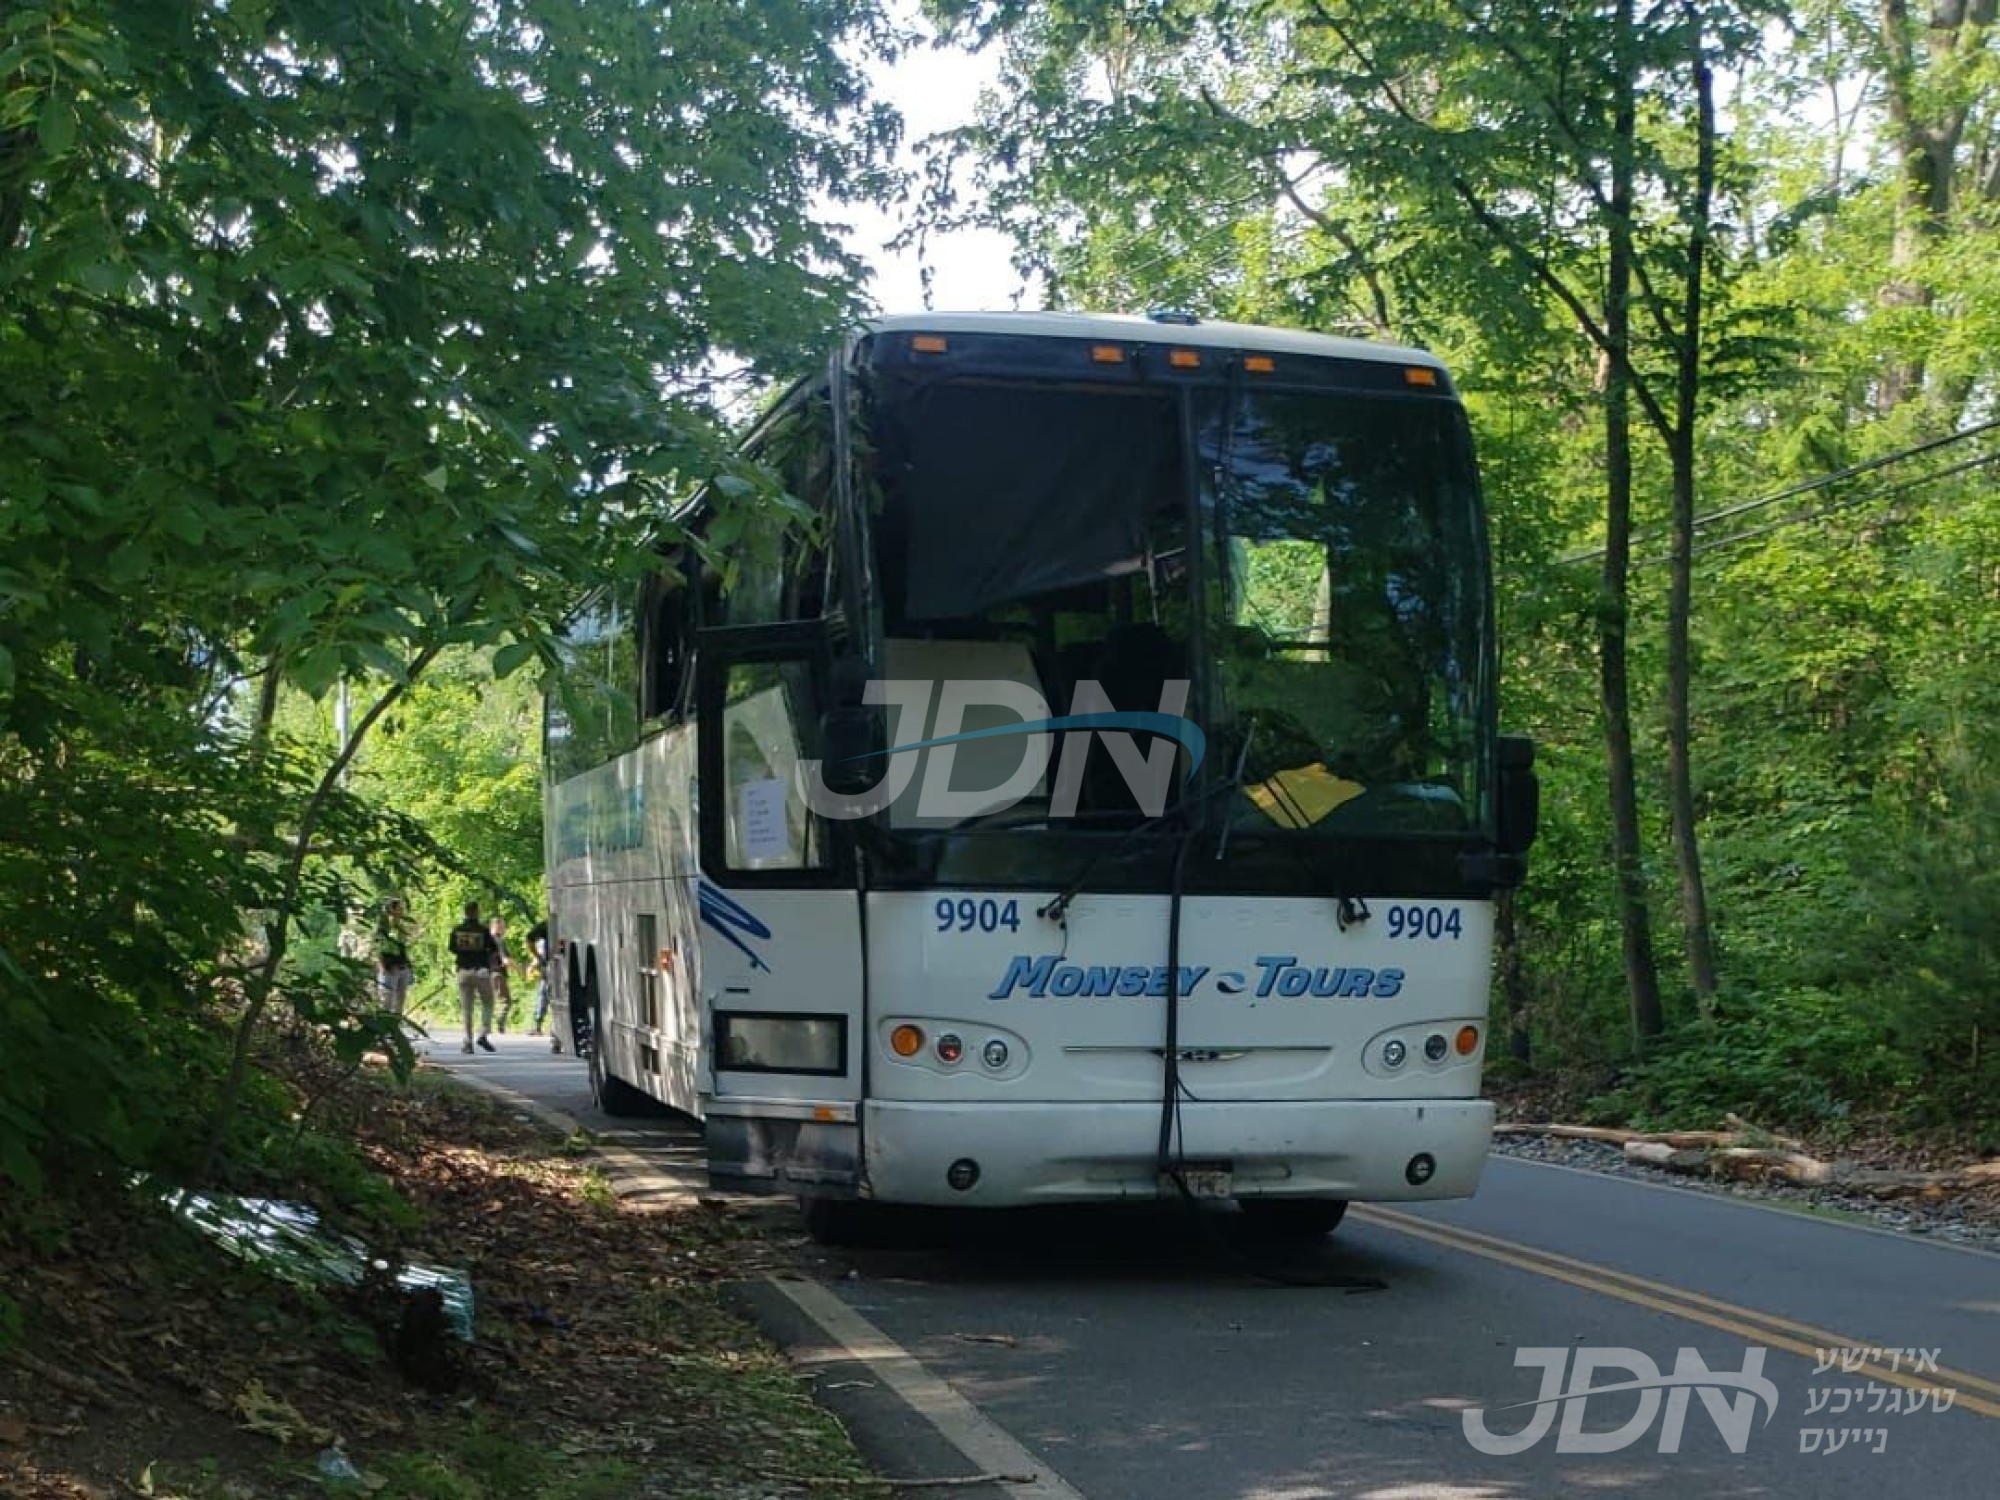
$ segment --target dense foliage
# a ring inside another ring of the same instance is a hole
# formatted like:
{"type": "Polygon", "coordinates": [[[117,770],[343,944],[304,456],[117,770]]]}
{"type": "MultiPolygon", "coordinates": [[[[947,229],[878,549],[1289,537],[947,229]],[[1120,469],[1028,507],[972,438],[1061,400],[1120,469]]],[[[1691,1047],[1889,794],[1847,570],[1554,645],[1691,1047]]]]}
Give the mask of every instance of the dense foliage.
{"type": "Polygon", "coordinates": [[[1447,354],[1469,396],[1481,444],[1501,578],[1507,724],[1539,739],[1546,814],[1530,885],[1512,913],[1502,998],[1538,1066],[1598,1094],[1605,1113],[1696,1117],[1732,1108],[1787,1123],[1886,1116],[2000,1132],[2000,887],[1991,875],[2000,720],[1992,663],[2000,627],[1999,429],[2000,53],[1990,4],[1684,3],[1653,7],[1433,0],[1393,8],[1334,0],[935,0],[933,10],[1007,61],[978,125],[932,144],[931,205],[941,217],[1000,225],[1063,305],[1156,307],[1403,339],[1447,354]]]}
{"type": "Polygon", "coordinates": [[[385,889],[437,872],[532,899],[533,831],[516,812],[482,817],[464,787],[517,774],[468,735],[456,748],[457,779],[384,800],[396,753],[357,771],[357,751],[386,728],[470,722],[447,706],[536,660],[584,588],[641,564],[662,496],[727,462],[716,394],[792,364],[855,310],[859,272],[823,219],[845,199],[876,195],[895,123],[865,100],[860,60],[885,40],[871,0],[723,0],[690,8],[633,0],[362,0],[341,4],[27,0],[0,8],[0,699],[0,1172],[17,1187],[108,1162],[226,1170],[278,1109],[252,1064],[279,1018],[330,1031],[348,1053],[393,1039],[334,933],[385,889]],[[333,736],[295,706],[340,688],[351,707],[333,736]]]}

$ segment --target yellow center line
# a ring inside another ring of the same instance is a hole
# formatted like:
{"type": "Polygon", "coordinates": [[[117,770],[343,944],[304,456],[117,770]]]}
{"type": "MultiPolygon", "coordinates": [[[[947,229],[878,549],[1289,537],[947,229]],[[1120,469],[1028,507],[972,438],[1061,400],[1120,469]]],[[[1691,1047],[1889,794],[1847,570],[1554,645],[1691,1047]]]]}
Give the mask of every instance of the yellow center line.
{"type": "MultiPolygon", "coordinates": [[[[1870,1347],[1862,1341],[1565,1256],[1453,1226],[1440,1225],[1377,1206],[1355,1206],[1350,1215],[1365,1222],[1742,1337],[1748,1342],[1774,1346],[1818,1362],[1822,1353],[1870,1347]],[[1794,1332],[1806,1335],[1812,1342],[1793,1336],[1794,1332]]],[[[1947,1387],[1955,1390],[1954,1406],[2000,1419],[2000,1402],[1983,1399],[1971,1391],[2000,1392],[2000,1386],[1979,1376],[1941,1366],[1918,1373],[1870,1363],[1859,1370],[1840,1371],[1922,1392],[1947,1387]]]]}

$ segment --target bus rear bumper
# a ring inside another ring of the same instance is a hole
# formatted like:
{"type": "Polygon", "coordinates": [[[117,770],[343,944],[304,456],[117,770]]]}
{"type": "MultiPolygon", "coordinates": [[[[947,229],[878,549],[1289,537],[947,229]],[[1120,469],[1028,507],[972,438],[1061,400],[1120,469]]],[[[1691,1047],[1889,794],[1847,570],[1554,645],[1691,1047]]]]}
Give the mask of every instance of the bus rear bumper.
{"type": "MultiPolygon", "coordinates": [[[[1156,1171],[1160,1109],[1153,1103],[920,1103],[876,1100],[864,1105],[865,1192],[883,1202],[990,1207],[1148,1199],[1180,1191],[1156,1171]],[[954,1187],[965,1179],[968,1161],[978,1169],[970,1187],[954,1187]]],[[[1474,1194],[1487,1155],[1495,1110],[1484,1100],[1183,1103],[1174,1136],[1185,1179],[1218,1196],[1320,1198],[1378,1202],[1457,1198],[1474,1194]]]]}

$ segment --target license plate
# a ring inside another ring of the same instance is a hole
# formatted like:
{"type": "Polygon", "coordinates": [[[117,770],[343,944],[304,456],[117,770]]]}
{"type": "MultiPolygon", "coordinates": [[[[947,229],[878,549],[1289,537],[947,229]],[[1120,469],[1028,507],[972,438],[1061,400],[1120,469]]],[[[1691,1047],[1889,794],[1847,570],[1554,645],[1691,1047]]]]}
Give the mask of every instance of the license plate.
{"type": "Polygon", "coordinates": [[[1190,1169],[1179,1172],[1177,1181],[1175,1175],[1162,1175],[1162,1192],[1177,1197],[1183,1190],[1188,1196],[1198,1199],[1227,1199],[1233,1195],[1233,1175],[1227,1170],[1190,1169]]]}

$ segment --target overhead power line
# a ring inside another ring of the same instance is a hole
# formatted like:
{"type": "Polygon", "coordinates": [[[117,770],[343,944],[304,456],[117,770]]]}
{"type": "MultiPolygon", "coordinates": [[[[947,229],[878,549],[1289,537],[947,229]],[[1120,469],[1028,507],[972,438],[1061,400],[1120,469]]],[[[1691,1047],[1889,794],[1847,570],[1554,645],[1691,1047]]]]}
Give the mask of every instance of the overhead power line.
{"type": "MultiPolygon", "coordinates": [[[[1694,517],[1693,527],[1697,534],[1706,527],[1875,472],[2000,430],[2000,419],[1994,419],[1935,439],[1823,474],[1753,499],[1727,505],[1694,517]]],[[[1696,553],[1789,524],[1882,497],[1883,492],[1871,491],[1868,495],[1760,528],[1754,528],[1694,549],[1696,553]]],[[[1607,550],[1601,546],[1562,556],[1557,562],[1566,565],[1602,561],[1607,550]]],[[[1913,482],[1919,484],[1991,462],[1991,455],[1940,471],[1913,482]]],[[[1635,542],[1655,541],[1661,533],[1654,527],[1634,538],[1635,542]]]]}
{"type": "MultiPolygon", "coordinates": [[[[1809,512],[1786,517],[1755,527],[1703,542],[1691,548],[1691,555],[1695,556],[1768,534],[1788,526],[1805,523],[1866,504],[1887,500],[1937,481],[2000,462],[2000,451],[1982,455],[1918,477],[1830,504],[1809,512]]],[[[1644,566],[1663,564],[1669,560],[1666,556],[1655,556],[1635,565],[1644,566]]]]}

